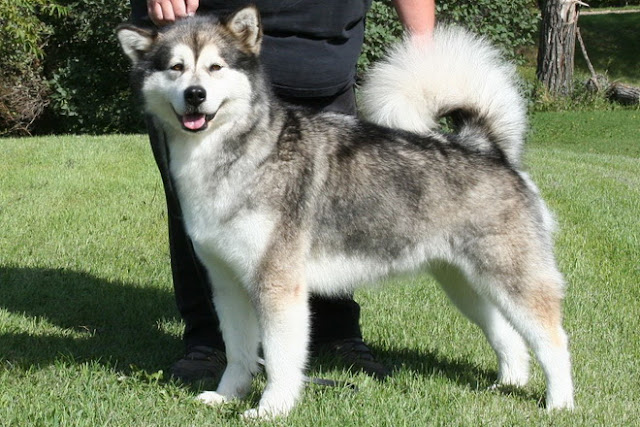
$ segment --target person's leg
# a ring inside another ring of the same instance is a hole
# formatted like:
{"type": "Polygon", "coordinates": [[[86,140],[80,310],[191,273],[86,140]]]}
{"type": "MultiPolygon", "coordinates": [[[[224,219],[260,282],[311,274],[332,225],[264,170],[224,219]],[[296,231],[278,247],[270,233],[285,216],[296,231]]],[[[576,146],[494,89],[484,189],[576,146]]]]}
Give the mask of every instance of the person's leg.
{"type": "Polygon", "coordinates": [[[180,206],[169,172],[169,157],[164,135],[160,128],[154,124],[152,118],[147,118],[147,126],[153,154],[161,175],[166,197],[169,235],[169,244],[174,291],[178,310],[185,323],[183,339],[185,346],[185,357],[177,362],[171,369],[173,375],[184,380],[218,376],[224,367],[224,346],[217,317],[211,299],[211,290],[205,269],[197,258],[183,224],[180,206]]]}

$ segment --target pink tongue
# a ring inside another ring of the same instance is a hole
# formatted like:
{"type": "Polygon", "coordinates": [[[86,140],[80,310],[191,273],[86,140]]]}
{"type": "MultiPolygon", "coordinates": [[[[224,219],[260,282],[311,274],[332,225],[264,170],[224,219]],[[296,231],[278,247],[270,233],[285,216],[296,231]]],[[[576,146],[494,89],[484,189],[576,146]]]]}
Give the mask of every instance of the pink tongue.
{"type": "Polygon", "coordinates": [[[182,118],[182,122],[185,127],[192,130],[197,130],[203,127],[206,122],[205,115],[201,114],[191,114],[189,115],[184,115],[182,118]]]}

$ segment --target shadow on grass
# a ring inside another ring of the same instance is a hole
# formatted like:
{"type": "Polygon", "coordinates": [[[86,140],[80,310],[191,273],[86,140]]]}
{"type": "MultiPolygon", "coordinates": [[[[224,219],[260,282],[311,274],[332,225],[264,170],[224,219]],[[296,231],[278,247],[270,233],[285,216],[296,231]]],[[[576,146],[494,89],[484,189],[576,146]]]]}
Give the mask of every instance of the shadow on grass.
{"type": "Polygon", "coordinates": [[[25,317],[24,323],[15,334],[10,331],[0,334],[0,356],[4,360],[24,368],[47,365],[60,361],[73,361],[77,363],[95,361],[114,367],[124,372],[139,370],[154,372],[165,370],[182,350],[181,340],[158,327],[158,320],[177,321],[175,303],[171,292],[132,284],[108,281],[85,273],[61,269],[27,268],[10,268],[0,267],[0,306],[12,313],[19,313],[25,317]]]}
{"type": "MultiPolygon", "coordinates": [[[[373,347],[373,351],[380,356],[381,361],[388,361],[389,367],[394,370],[403,369],[408,369],[426,377],[433,376],[443,376],[456,383],[471,390],[486,392],[496,384],[498,376],[497,370],[482,368],[474,364],[472,360],[447,358],[433,351],[426,352],[409,349],[379,350],[373,347]]],[[[495,390],[504,394],[512,395],[524,400],[539,401],[540,397],[527,388],[523,388],[504,386],[495,390]]]]}
{"type": "MultiPolygon", "coordinates": [[[[112,367],[126,374],[144,372],[150,374],[167,369],[182,352],[182,344],[179,338],[162,331],[158,326],[158,320],[178,321],[173,294],[169,291],[104,280],[87,273],[58,269],[0,268],[0,306],[10,312],[22,314],[29,324],[20,328],[20,332],[0,334],[0,358],[24,369],[52,364],[60,361],[77,363],[96,362],[112,367]],[[42,332],[54,327],[55,333],[42,332]]],[[[436,353],[404,349],[385,350],[372,346],[372,350],[385,365],[393,371],[401,369],[413,371],[422,376],[444,376],[457,383],[472,390],[486,390],[493,384],[497,375],[496,371],[479,368],[470,361],[447,358],[436,353]]],[[[331,357],[322,356],[311,360],[310,366],[311,374],[319,369],[323,371],[349,368],[331,357]]],[[[522,398],[531,399],[536,397],[523,390],[505,390],[522,398]]],[[[214,384],[192,384],[194,391],[211,388],[214,384]]]]}
{"type": "MultiPolygon", "coordinates": [[[[400,370],[407,370],[424,377],[445,377],[452,382],[471,390],[483,392],[495,392],[488,390],[496,383],[497,375],[497,370],[483,369],[476,365],[470,360],[449,358],[439,354],[435,351],[421,351],[410,349],[382,349],[370,344],[371,351],[375,354],[377,359],[381,362],[391,371],[390,379],[400,370]]],[[[323,355],[316,359],[312,359],[310,363],[310,375],[314,377],[314,372],[332,370],[339,370],[349,368],[329,356],[323,355]]],[[[514,396],[521,400],[538,401],[538,406],[543,406],[541,397],[528,388],[506,387],[500,387],[494,391],[514,396]]],[[[357,388],[359,384],[352,384],[357,388]]]]}

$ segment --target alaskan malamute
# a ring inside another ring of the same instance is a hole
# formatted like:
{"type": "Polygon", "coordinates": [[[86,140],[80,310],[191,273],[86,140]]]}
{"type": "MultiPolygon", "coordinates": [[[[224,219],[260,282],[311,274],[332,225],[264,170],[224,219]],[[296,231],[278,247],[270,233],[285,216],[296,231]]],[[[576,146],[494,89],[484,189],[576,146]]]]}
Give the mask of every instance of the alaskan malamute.
{"type": "Polygon", "coordinates": [[[133,62],[132,76],[146,108],[165,133],[169,145],[171,174],[178,191],[185,223],[197,254],[209,272],[229,362],[216,391],[203,392],[198,399],[213,405],[246,396],[258,367],[260,345],[264,355],[267,383],[257,408],[244,413],[247,418],[288,414],[301,394],[309,337],[309,293],[336,294],[396,273],[430,271],[459,310],[482,329],[498,358],[498,384],[523,386],[529,377],[529,346],[547,376],[547,408],[572,408],[574,404],[568,340],[561,324],[564,283],[554,260],[552,238],[553,221],[534,184],[520,168],[520,154],[526,128],[525,105],[518,92],[514,71],[486,41],[457,28],[439,26],[432,42],[419,45],[408,40],[396,47],[386,60],[373,68],[363,89],[361,102],[370,122],[334,113],[317,113],[284,105],[273,96],[259,59],[262,32],[258,11],[250,6],[225,19],[194,16],[157,32],[123,24],[116,32],[123,49],[133,62]],[[451,114],[456,132],[446,134],[435,129],[440,116],[451,114]]]}

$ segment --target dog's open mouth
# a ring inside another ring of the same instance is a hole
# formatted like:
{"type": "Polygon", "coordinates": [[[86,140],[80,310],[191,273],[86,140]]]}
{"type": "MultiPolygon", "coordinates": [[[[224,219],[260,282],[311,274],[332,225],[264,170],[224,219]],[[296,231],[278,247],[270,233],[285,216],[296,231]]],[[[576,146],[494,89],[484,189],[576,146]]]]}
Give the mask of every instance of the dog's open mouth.
{"type": "Polygon", "coordinates": [[[188,131],[195,132],[203,131],[208,127],[208,123],[214,118],[215,114],[192,113],[192,114],[177,115],[184,129],[188,131]]]}

